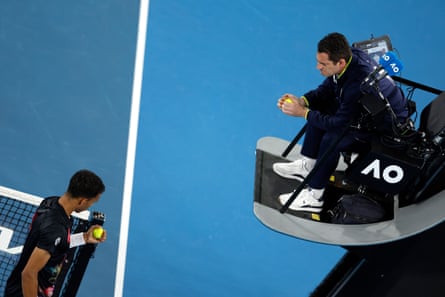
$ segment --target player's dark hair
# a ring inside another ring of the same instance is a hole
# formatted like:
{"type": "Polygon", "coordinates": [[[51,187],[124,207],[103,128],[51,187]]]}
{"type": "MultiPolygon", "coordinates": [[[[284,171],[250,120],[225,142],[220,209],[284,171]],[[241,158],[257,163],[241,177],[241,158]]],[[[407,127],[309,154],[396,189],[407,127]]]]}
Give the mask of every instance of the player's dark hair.
{"type": "Polygon", "coordinates": [[[95,197],[100,194],[102,194],[105,190],[105,186],[102,181],[101,178],[94,173],[88,170],[84,169],[78,171],[71,177],[67,191],[71,196],[75,198],[82,197],[90,199],[95,197]]]}
{"type": "Polygon", "coordinates": [[[319,53],[326,53],[331,61],[335,63],[339,63],[340,59],[344,59],[348,61],[352,55],[352,52],[348,41],[344,35],[336,32],[327,35],[319,41],[317,49],[319,53]]]}

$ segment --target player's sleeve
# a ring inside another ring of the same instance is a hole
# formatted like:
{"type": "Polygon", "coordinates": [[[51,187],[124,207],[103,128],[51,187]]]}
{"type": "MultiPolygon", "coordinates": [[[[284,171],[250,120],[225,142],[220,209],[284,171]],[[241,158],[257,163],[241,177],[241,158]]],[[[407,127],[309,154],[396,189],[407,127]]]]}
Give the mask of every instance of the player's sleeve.
{"type": "Polygon", "coordinates": [[[60,245],[66,244],[67,236],[67,231],[62,224],[58,224],[50,220],[41,224],[40,229],[40,236],[37,245],[40,249],[43,249],[47,251],[52,255],[60,245]]]}

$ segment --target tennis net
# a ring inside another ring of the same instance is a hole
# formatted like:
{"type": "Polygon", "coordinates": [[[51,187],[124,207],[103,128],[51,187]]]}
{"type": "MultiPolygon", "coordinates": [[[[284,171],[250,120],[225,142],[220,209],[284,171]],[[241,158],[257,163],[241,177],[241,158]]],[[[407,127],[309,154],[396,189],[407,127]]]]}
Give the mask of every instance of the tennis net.
{"type": "MultiPolygon", "coordinates": [[[[32,218],[38,206],[43,198],[1,186],[0,187],[0,296],[3,296],[7,279],[15,266],[18,260],[28,233],[32,218]]],[[[70,249],[68,257],[57,280],[55,291],[53,297],[71,297],[75,296],[87,265],[95,249],[96,245],[86,245],[79,247],[70,249]]],[[[73,214],[73,229],[75,233],[87,230],[91,224],[98,224],[102,225],[104,221],[104,214],[95,211],[90,222],[90,214],[87,210],[85,212],[73,214]]]]}

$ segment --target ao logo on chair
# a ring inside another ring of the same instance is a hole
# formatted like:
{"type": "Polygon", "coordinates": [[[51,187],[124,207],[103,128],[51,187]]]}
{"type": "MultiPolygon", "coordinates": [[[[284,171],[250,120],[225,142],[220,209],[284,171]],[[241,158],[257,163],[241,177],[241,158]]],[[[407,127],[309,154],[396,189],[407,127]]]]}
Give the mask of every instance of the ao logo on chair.
{"type": "Polygon", "coordinates": [[[393,184],[399,183],[403,179],[404,175],[404,171],[400,166],[396,165],[390,165],[384,168],[382,168],[380,159],[376,159],[361,171],[361,174],[366,175],[372,173],[373,178],[378,179],[378,180],[382,179],[388,183],[393,184]]]}

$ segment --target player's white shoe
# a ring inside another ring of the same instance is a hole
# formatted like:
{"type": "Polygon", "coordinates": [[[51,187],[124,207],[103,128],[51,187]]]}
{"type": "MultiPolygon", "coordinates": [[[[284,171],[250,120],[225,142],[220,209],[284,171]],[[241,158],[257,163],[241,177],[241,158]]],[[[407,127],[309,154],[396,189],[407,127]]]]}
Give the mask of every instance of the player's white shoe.
{"type": "MultiPolygon", "coordinates": [[[[323,200],[321,200],[324,190],[316,190],[308,188],[304,188],[298,195],[292,203],[290,204],[289,209],[297,211],[303,211],[314,212],[318,213],[322,211],[323,204],[323,200]]],[[[293,192],[291,193],[283,194],[279,196],[279,200],[282,205],[285,205],[288,200],[292,196],[293,192]]]]}
{"type": "Polygon", "coordinates": [[[298,160],[288,163],[274,163],[273,166],[273,171],[277,174],[285,178],[293,179],[301,181],[303,181],[309,173],[312,168],[305,159],[298,159],[298,160]]]}

